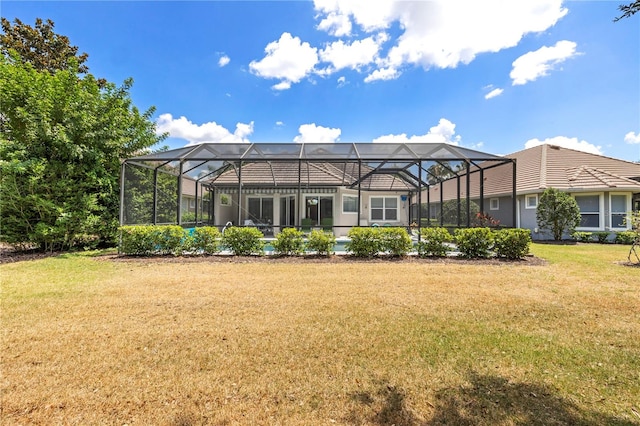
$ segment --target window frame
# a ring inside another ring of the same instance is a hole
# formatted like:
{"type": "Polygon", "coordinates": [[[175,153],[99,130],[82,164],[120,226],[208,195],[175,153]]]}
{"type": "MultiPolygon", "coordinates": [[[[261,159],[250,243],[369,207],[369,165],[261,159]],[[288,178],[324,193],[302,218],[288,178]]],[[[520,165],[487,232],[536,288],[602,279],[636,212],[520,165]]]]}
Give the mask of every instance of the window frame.
{"type": "Polygon", "coordinates": [[[500,198],[490,198],[489,201],[489,210],[494,211],[496,211],[500,209],[499,204],[500,206],[499,199],[500,198]],[[494,207],[494,203],[495,201],[495,205],[494,207]]]}
{"type": "Polygon", "coordinates": [[[610,228],[613,230],[627,230],[631,229],[631,225],[629,219],[623,227],[617,227],[613,225],[613,216],[616,215],[624,214],[627,219],[631,210],[631,197],[628,193],[610,192],[609,195],[609,210],[608,215],[610,228]],[[613,212],[612,196],[621,196],[625,197],[625,212],[613,212]]]}
{"type": "MultiPolygon", "coordinates": [[[[600,192],[587,192],[585,193],[578,193],[572,194],[577,203],[576,197],[589,196],[597,196],[598,198],[598,227],[586,227],[580,226],[576,227],[576,230],[581,231],[596,231],[604,229],[604,218],[605,214],[604,207],[604,193],[600,192]]],[[[579,205],[578,205],[580,212],[581,219],[583,214],[594,214],[597,212],[582,212],[579,205]]]]}
{"type": "Polygon", "coordinates": [[[274,216],[275,212],[275,198],[270,195],[255,195],[247,195],[246,200],[246,205],[247,219],[253,220],[255,224],[262,223],[273,223],[274,216]],[[253,219],[250,210],[250,203],[252,199],[258,199],[260,207],[260,217],[253,219]],[[271,212],[272,218],[265,218],[268,220],[265,222],[262,221],[265,219],[264,214],[264,207],[263,200],[271,200],[271,212]]]}
{"type": "Polygon", "coordinates": [[[389,222],[400,222],[399,216],[400,206],[400,197],[396,195],[371,195],[369,198],[369,221],[372,222],[376,221],[389,222]],[[382,199],[383,203],[381,208],[379,207],[375,208],[375,210],[382,210],[383,215],[382,219],[373,219],[372,216],[374,208],[372,206],[372,199],[382,199]],[[387,210],[390,210],[392,208],[387,207],[386,199],[396,199],[395,213],[396,219],[387,219],[387,210]]]}
{"type": "Polygon", "coordinates": [[[358,197],[357,195],[347,194],[342,194],[342,204],[341,202],[342,213],[351,215],[359,213],[358,212],[358,197]],[[347,197],[355,199],[355,203],[356,209],[355,211],[349,211],[345,210],[345,198],[348,198],[347,197]]]}
{"type": "Polygon", "coordinates": [[[525,209],[537,209],[538,203],[538,194],[527,194],[529,195],[525,195],[525,209]],[[531,199],[534,199],[535,201],[534,205],[532,207],[529,203],[530,198],[531,199]]]}

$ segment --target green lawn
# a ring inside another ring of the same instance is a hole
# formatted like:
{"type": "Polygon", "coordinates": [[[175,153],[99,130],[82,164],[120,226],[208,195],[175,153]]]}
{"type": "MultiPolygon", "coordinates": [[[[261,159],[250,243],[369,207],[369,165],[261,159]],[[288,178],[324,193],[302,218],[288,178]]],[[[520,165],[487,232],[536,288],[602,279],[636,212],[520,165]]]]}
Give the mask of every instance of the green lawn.
{"type": "Polygon", "coordinates": [[[6,424],[288,424],[427,425],[450,424],[511,425],[640,425],[640,267],[622,266],[630,247],[613,245],[532,245],[532,252],[547,263],[511,262],[492,264],[427,261],[395,262],[352,261],[325,263],[302,259],[298,262],[159,261],[155,260],[121,261],[81,254],[1,265],[2,291],[1,417],[6,424]]]}

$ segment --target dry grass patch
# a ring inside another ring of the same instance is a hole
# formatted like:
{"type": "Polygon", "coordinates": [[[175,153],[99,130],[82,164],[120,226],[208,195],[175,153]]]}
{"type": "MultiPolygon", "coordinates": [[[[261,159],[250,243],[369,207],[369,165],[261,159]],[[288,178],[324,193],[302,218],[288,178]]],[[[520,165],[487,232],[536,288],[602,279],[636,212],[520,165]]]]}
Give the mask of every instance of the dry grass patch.
{"type": "Polygon", "coordinates": [[[639,270],[615,264],[626,255],[625,247],[592,245],[563,247],[534,245],[533,252],[551,262],[545,265],[396,262],[262,262],[254,263],[204,262],[169,263],[153,261],[117,262],[81,256],[66,256],[0,266],[2,277],[2,419],[14,424],[385,424],[408,425],[439,424],[614,424],[625,425],[640,424],[638,398],[640,391],[640,311],[639,270]]]}

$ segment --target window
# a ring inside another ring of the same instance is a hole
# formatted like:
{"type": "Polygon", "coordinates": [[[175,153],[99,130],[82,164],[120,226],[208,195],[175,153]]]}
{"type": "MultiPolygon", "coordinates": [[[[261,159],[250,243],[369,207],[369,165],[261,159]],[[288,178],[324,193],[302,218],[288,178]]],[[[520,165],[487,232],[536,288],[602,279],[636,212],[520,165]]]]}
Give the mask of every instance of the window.
{"type": "Polygon", "coordinates": [[[535,195],[526,195],[525,198],[525,208],[528,209],[533,209],[537,208],[538,202],[538,198],[537,194],[533,194],[535,195]]]}
{"type": "Polygon", "coordinates": [[[370,197],[370,216],[371,220],[394,221],[398,220],[398,197],[370,197]]]}
{"type": "Polygon", "coordinates": [[[499,199],[497,198],[491,198],[490,201],[490,210],[499,210],[499,199]]]}
{"type": "Polygon", "coordinates": [[[342,202],[342,209],[343,213],[357,213],[358,209],[358,198],[357,196],[347,195],[343,195],[342,202]]]}
{"type": "Polygon", "coordinates": [[[617,194],[611,194],[610,197],[610,210],[611,228],[621,228],[626,229],[627,227],[625,220],[627,216],[628,206],[627,195],[617,194]]]}
{"type": "Polygon", "coordinates": [[[580,210],[581,217],[580,228],[586,228],[597,229],[601,227],[600,200],[600,195],[596,194],[588,194],[584,195],[576,195],[575,199],[580,210]]]}
{"type": "Polygon", "coordinates": [[[248,200],[248,211],[249,219],[256,223],[269,224],[273,223],[273,198],[249,197],[248,200]]]}
{"type": "Polygon", "coordinates": [[[305,196],[305,219],[312,219],[312,225],[317,226],[332,222],[333,216],[333,196],[305,196]]]}

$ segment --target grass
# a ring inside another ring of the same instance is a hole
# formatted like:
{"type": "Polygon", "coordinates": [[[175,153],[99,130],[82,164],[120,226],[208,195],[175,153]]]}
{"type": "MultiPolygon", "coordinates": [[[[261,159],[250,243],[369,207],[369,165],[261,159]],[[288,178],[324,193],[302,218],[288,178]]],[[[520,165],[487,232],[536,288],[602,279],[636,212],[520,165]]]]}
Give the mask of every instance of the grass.
{"type": "Polygon", "coordinates": [[[7,424],[146,424],[187,425],[278,424],[435,425],[439,424],[640,425],[640,269],[617,264],[625,260],[629,247],[597,244],[566,246],[533,244],[533,253],[548,260],[547,265],[533,266],[517,262],[492,265],[417,262],[267,263],[218,263],[115,262],[85,255],[70,255],[0,266],[2,280],[1,417],[7,424]]]}

